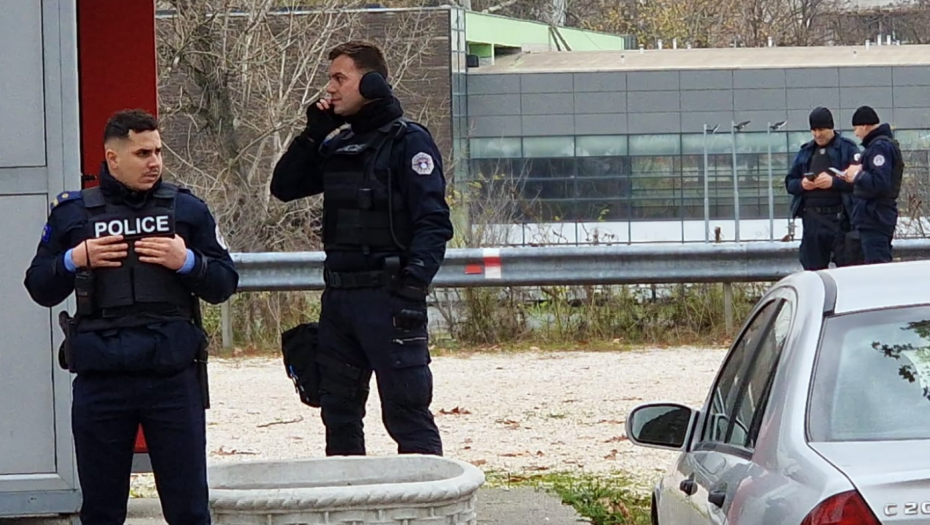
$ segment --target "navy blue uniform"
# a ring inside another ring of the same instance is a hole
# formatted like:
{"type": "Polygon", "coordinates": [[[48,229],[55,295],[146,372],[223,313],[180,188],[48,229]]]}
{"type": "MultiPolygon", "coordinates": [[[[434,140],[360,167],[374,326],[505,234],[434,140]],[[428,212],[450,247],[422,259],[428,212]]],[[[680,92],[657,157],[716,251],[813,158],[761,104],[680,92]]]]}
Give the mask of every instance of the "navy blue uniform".
{"type": "MultiPolygon", "coordinates": [[[[140,423],[145,434],[165,516],[169,524],[209,524],[206,474],[204,400],[194,359],[205,341],[205,333],[191,320],[169,320],[136,326],[98,330],[78,330],[70,340],[70,368],[77,376],[73,383],[72,426],[83,499],[81,520],[84,525],[121,524],[125,521],[134,441],[140,423]]],[[[176,233],[184,239],[188,250],[186,263],[177,273],[177,279],[190,294],[215,305],[227,299],[237,290],[238,274],[205,202],[183,190],[177,192],[174,211],[176,233]]],[[[55,307],[75,291],[75,270],[70,250],[90,237],[89,218],[80,191],[61,193],[54,202],[34,259],[26,273],[25,285],[33,300],[46,307],[55,307]]],[[[123,187],[104,169],[100,176],[102,193],[109,203],[142,196],[123,187]]]]}
{"type": "MultiPolygon", "coordinates": [[[[446,201],[442,157],[427,130],[416,123],[382,117],[375,125],[367,120],[321,144],[305,136],[297,137],[275,168],[270,192],[283,202],[324,193],[323,241],[326,253],[325,272],[327,286],[323,294],[319,331],[319,354],[321,361],[321,415],[327,430],[327,455],[365,455],[363,420],[372,370],[378,382],[384,425],[402,453],[442,454],[441,438],[429,408],[433,390],[427,330],[426,290],[442,264],[446,243],[454,234],[446,201]],[[392,145],[388,153],[376,144],[392,145]]],[[[377,121],[381,113],[367,116],[377,121]]]]}
{"type": "Polygon", "coordinates": [[[853,141],[842,136],[837,131],[833,140],[824,147],[819,147],[813,139],[802,146],[793,163],[785,180],[786,190],[793,195],[790,212],[792,218],[801,217],[803,228],[800,250],[800,261],[804,270],[817,270],[827,268],[832,260],[838,267],[855,263],[859,258],[855,245],[847,244],[846,234],[851,230],[849,219],[854,210],[853,185],[827,171],[832,167],[844,171],[853,161],[859,150],[853,141]],[[805,190],[802,186],[802,178],[806,172],[822,173],[826,172],[833,177],[833,186],[829,189],[805,190]]]}
{"type": "Polygon", "coordinates": [[[903,173],[903,159],[899,148],[892,141],[894,137],[889,124],[881,124],[864,138],[863,143],[865,150],[862,155],[862,170],[854,180],[854,193],[856,201],[852,217],[852,224],[860,233],[865,264],[873,263],[892,262],[891,240],[894,234],[898,218],[897,199],[903,173]]]}

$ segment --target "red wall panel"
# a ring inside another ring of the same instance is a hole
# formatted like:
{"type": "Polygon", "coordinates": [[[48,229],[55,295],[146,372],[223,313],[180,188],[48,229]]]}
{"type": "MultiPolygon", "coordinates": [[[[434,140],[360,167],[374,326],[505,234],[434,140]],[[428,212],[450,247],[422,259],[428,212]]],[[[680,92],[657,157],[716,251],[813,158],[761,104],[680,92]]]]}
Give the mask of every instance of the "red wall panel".
{"type": "MultiPolygon", "coordinates": [[[[82,174],[96,175],[104,159],[103,142],[103,129],[110,115],[119,110],[140,108],[157,115],[157,86],[155,20],[155,0],[76,0],[78,28],[78,52],[82,174]]],[[[147,448],[140,427],[135,445],[136,452],[144,452],[147,448]]],[[[97,181],[84,181],[84,187],[96,186],[97,181]]]]}
{"type": "MultiPolygon", "coordinates": [[[[107,120],[111,114],[122,109],[141,108],[157,115],[157,87],[155,21],[155,0],[77,0],[79,81],[82,171],[86,175],[96,175],[103,160],[103,130],[107,120]]],[[[96,181],[85,184],[91,187],[96,181]]]]}

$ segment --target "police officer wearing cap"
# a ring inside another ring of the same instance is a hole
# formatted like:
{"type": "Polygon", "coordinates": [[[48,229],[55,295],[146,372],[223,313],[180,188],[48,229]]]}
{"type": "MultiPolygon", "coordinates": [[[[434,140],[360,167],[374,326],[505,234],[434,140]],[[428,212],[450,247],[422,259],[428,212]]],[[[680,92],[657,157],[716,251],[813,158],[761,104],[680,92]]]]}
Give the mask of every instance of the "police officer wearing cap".
{"type": "Polygon", "coordinates": [[[847,244],[846,234],[850,231],[849,220],[853,210],[852,185],[829,169],[833,168],[841,172],[852,163],[859,150],[855,143],[834,130],[834,121],[831,113],[827,108],[819,107],[810,112],[809,121],[813,139],[802,145],[785,180],[787,191],[793,195],[790,212],[792,218],[801,217],[803,229],[800,251],[800,261],[804,270],[817,270],[827,268],[832,260],[838,267],[855,263],[858,257],[855,247],[847,244]]]}
{"type": "Polygon", "coordinates": [[[363,423],[371,373],[376,375],[385,427],[397,444],[399,453],[443,454],[440,436],[430,409],[433,391],[427,328],[427,291],[444,258],[446,242],[453,236],[440,152],[426,128],[403,117],[404,111],[387,83],[388,71],[382,51],[371,43],[355,41],[336,46],[330,53],[330,79],[326,89],[328,96],[308,106],[306,130],[293,141],[275,168],[270,192],[283,202],[323,193],[322,241],[326,256],[324,267],[325,287],[319,324],[317,357],[320,373],[320,408],[326,431],[326,455],[365,455],[363,423]],[[325,139],[343,124],[349,124],[332,139],[325,139]]]}
{"type": "Polygon", "coordinates": [[[199,298],[215,305],[228,299],[237,289],[238,274],[207,205],[188,191],[162,180],[162,146],[156,119],[142,110],[116,112],[107,122],[104,133],[105,155],[98,187],[60,194],[55,200],[35,256],[26,273],[25,286],[35,302],[53,308],[75,292],[78,311],[73,318],[64,311],[60,319],[67,334],[59,359],[76,376],[73,382],[72,429],[83,502],[79,517],[83,525],[113,525],[125,523],[136,432],[140,425],[145,435],[165,519],[171,525],[209,524],[205,429],[206,385],[206,336],[199,317],[199,298]]]}
{"type": "Polygon", "coordinates": [[[868,106],[861,106],[853,113],[852,122],[856,136],[860,138],[865,149],[861,157],[861,163],[850,166],[845,173],[845,179],[854,186],[856,201],[851,222],[860,235],[865,264],[892,262],[892,239],[896,228],[898,216],[897,201],[901,186],[904,168],[904,157],[889,125],[881,123],[875,110],[868,106]]]}

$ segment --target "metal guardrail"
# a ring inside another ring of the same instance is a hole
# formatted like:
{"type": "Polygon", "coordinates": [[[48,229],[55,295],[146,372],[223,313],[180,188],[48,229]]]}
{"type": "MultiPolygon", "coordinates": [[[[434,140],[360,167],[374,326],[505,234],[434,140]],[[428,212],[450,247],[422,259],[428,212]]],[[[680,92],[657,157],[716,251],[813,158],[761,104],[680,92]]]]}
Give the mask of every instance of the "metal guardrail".
{"type": "MultiPolygon", "coordinates": [[[[519,248],[453,249],[447,250],[446,258],[433,283],[434,288],[557,285],[700,283],[724,283],[776,281],[801,269],[798,259],[799,242],[746,242],[675,245],[552,246],[519,248]]],[[[232,255],[240,272],[240,292],[299,290],[320,290],[324,287],[322,272],[324,257],[323,252],[282,252],[278,253],[236,253],[232,255]]],[[[902,259],[930,259],[930,239],[894,240],[894,257],[902,259]]]]}

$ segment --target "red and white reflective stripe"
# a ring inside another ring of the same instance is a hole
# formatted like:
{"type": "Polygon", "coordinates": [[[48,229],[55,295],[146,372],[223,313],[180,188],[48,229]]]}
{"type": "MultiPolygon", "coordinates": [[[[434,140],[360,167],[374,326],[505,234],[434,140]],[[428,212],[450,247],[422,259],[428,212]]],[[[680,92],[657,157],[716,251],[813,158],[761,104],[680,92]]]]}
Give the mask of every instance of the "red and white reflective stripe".
{"type": "Polygon", "coordinates": [[[467,264],[464,273],[470,275],[485,273],[485,279],[502,279],[502,273],[500,251],[498,248],[485,248],[483,251],[482,264],[467,264]]]}
{"type": "Polygon", "coordinates": [[[483,255],[485,271],[484,271],[486,279],[502,279],[502,273],[500,252],[499,248],[485,248],[483,251],[483,255]]]}

